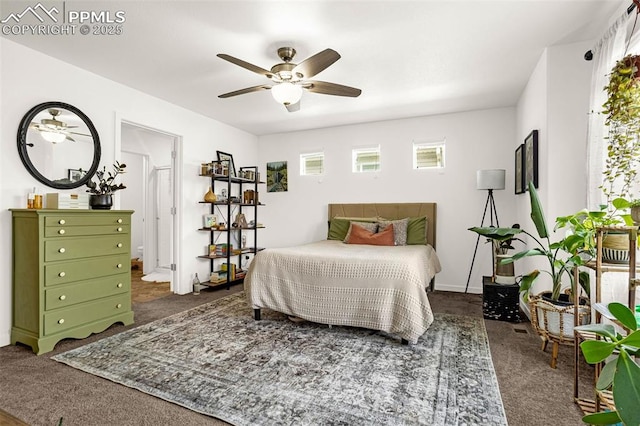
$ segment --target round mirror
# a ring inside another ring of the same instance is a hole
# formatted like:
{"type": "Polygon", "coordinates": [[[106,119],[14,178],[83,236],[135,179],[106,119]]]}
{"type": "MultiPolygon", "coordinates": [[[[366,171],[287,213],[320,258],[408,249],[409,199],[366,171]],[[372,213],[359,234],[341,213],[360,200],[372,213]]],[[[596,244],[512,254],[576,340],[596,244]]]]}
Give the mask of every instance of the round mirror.
{"type": "Polygon", "coordinates": [[[89,181],[96,171],[100,162],[101,151],[98,133],[90,119],[76,107],[62,102],[45,102],[34,107],[24,116],[20,123],[17,140],[19,155],[24,165],[31,175],[40,182],[50,187],[58,189],[71,189],[81,187],[89,181]]]}

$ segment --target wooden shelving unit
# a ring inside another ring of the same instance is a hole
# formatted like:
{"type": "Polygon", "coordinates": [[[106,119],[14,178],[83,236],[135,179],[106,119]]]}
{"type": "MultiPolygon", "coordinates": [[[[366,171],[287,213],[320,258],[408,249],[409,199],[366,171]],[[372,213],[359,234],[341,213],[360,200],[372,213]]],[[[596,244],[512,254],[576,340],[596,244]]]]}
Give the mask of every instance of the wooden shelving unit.
{"type": "MultiPolygon", "coordinates": [[[[639,271],[636,264],[637,227],[618,226],[598,228],[596,235],[597,250],[595,261],[588,262],[586,266],[594,270],[596,275],[595,296],[592,305],[595,312],[595,323],[600,323],[603,317],[608,320],[615,322],[615,318],[610,313],[606,304],[602,302],[602,274],[610,272],[628,273],[628,296],[627,305],[634,311],[636,296],[636,288],[640,280],[635,277],[639,271]],[[629,236],[629,264],[610,264],[602,262],[602,242],[607,231],[627,232],[629,236]]],[[[598,338],[596,334],[588,332],[575,331],[575,343],[574,348],[575,354],[574,389],[574,400],[585,414],[589,414],[601,411],[605,408],[615,410],[612,392],[608,391],[598,391],[594,389],[594,399],[579,397],[579,382],[581,355],[581,350],[579,344],[586,340],[594,340],[598,338]]],[[[599,363],[595,366],[594,381],[595,385],[603,366],[599,363]]],[[[573,274],[577,274],[577,269],[573,274]]]]}

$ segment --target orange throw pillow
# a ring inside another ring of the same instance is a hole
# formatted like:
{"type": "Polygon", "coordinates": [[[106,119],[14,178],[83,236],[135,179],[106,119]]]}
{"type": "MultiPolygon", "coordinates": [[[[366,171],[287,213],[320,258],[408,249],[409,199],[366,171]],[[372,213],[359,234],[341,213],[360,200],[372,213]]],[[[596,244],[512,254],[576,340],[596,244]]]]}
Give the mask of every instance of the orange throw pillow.
{"type": "Polygon", "coordinates": [[[360,244],[371,245],[394,246],[394,238],[393,225],[389,224],[385,229],[377,233],[374,233],[362,227],[352,223],[352,229],[347,244],[360,244]]]}

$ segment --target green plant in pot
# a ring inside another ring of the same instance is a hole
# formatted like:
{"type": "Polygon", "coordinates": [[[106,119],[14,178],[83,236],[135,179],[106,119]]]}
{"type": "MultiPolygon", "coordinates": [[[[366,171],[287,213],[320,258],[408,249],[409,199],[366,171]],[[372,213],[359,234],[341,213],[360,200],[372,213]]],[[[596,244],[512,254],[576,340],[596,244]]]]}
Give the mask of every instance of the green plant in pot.
{"type": "Polygon", "coordinates": [[[607,152],[603,174],[603,183],[600,187],[606,197],[607,204],[611,204],[615,198],[630,198],[632,187],[637,178],[638,168],[640,164],[640,107],[640,81],[639,77],[640,57],[635,55],[627,55],[616,63],[609,76],[609,84],[605,87],[607,94],[607,99],[603,106],[602,112],[605,116],[605,124],[608,128],[607,145],[607,152]]]}
{"type": "Polygon", "coordinates": [[[116,184],[115,179],[121,174],[125,173],[126,164],[120,163],[117,160],[113,166],[113,172],[106,170],[106,166],[96,172],[94,176],[97,180],[97,182],[92,179],[87,182],[86,185],[88,187],[87,192],[91,193],[89,203],[92,209],[109,210],[113,203],[112,197],[113,193],[121,189],[125,189],[126,187],[123,183],[116,184]]]}
{"type": "MultiPolygon", "coordinates": [[[[531,217],[536,229],[537,236],[520,228],[468,228],[472,231],[491,239],[499,241],[514,238],[521,234],[526,234],[534,244],[533,248],[523,250],[506,259],[500,261],[504,263],[514,262],[525,257],[543,257],[548,265],[548,269],[541,271],[537,269],[523,275],[520,279],[520,291],[525,301],[529,302],[532,324],[543,340],[543,351],[548,341],[553,341],[553,346],[551,365],[555,369],[558,351],[558,344],[573,344],[574,340],[573,333],[575,308],[574,304],[577,298],[580,306],[578,324],[588,323],[590,315],[586,298],[578,298],[580,286],[588,296],[590,288],[590,281],[588,271],[578,271],[577,267],[583,265],[590,257],[589,247],[591,235],[586,229],[578,228],[560,240],[552,243],[541,204],[533,184],[529,182],[529,190],[531,206],[531,217]],[[529,297],[534,283],[542,273],[548,274],[552,283],[552,290],[529,297]],[[568,294],[562,291],[568,289],[568,294]]],[[[563,221],[556,226],[565,226],[571,222],[563,221]]]]}
{"type": "Polygon", "coordinates": [[[617,356],[606,363],[599,376],[596,385],[596,389],[601,390],[612,389],[613,397],[616,411],[607,411],[587,415],[583,417],[583,422],[591,424],[614,424],[622,421],[626,426],[633,426],[640,425],[640,367],[634,357],[640,356],[640,330],[638,329],[639,315],[634,313],[625,305],[615,302],[608,305],[609,310],[619,323],[623,325],[630,332],[624,337],[610,324],[593,324],[576,327],[577,330],[592,332],[601,337],[597,340],[586,340],[579,345],[587,362],[591,364],[597,364],[606,360],[617,352],[617,356]]]}

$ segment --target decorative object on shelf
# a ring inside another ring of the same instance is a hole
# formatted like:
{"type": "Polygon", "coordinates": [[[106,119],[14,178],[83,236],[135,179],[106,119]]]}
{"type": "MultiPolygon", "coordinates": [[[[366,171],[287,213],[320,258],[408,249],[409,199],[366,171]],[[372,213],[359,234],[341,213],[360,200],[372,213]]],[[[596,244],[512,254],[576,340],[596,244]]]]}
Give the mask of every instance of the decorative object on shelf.
{"type": "MultiPolygon", "coordinates": [[[[218,161],[222,162],[223,169],[226,165],[228,169],[228,175],[232,177],[236,177],[236,171],[234,163],[233,156],[230,154],[221,151],[217,151],[217,153],[218,161]]],[[[224,170],[222,174],[226,174],[224,172],[224,170]]]]}
{"type": "Polygon", "coordinates": [[[515,194],[521,194],[526,192],[525,187],[525,176],[524,171],[525,167],[524,156],[524,144],[520,144],[516,149],[515,154],[515,184],[514,186],[515,190],[515,194]]]}
{"type": "Polygon", "coordinates": [[[204,214],[203,217],[203,227],[206,228],[213,228],[217,226],[217,219],[216,215],[212,214],[204,214]]]}
{"type": "Polygon", "coordinates": [[[621,336],[611,324],[594,324],[577,327],[577,331],[591,332],[601,337],[596,340],[587,340],[579,345],[587,362],[591,364],[598,364],[604,361],[616,353],[616,357],[605,364],[595,387],[600,391],[612,388],[616,411],[605,411],[587,415],[582,420],[589,424],[616,424],[621,421],[626,425],[640,425],[640,366],[634,358],[640,356],[640,331],[638,327],[639,320],[628,307],[620,303],[615,302],[608,305],[608,309],[611,313],[622,326],[630,331],[625,337],[621,336]]]}
{"type": "MultiPolygon", "coordinates": [[[[480,226],[483,228],[488,208],[489,210],[489,216],[490,227],[494,228],[494,218],[495,220],[495,226],[499,227],[499,223],[493,195],[493,190],[503,190],[505,187],[505,170],[501,169],[489,169],[485,170],[477,170],[476,190],[487,190],[488,192],[480,226]]],[[[477,252],[480,236],[478,233],[471,265],[465,289],[465,292],[467,292],[477,252]]],[[[495,264],[494,253],[492,249],[492,263],[495,264]]],[[[495,271],[491,274],[495,277],[495,271]]]]}
{"type": "Polygon", "coordinates": [[[244,191],[243,195],[244,203],[247,204],[257,204],[257,192],[253,190],[249,189],[244,191]]]}
{"type": "Polygon", "coordinates": [[[245,215],[242,213],[238,213],[236,216],[234,223],[237,227],[242,228],[247,228],[248,226],[245,215]]]}
{"type": "Polygon", "coordinates": [[[287,161],[280,161],[276,162],[269,162],[266,167],[267,171],[267,192],[286,192],[288,189],[288,182],[287,161]]]}
{"type": "Polygon", "coordinates": [[[123,183],[117,184],[114,182],[118,175],[125,173],[126,164],[120,163],[117,160],[113,166],[113,172],[109,171],[108,173],[104,165],[102,170],[99,170],[94,174],[98,181],[90,180],[85,184],[88,187],[87,192],[91,194],[90,197],[89,204],[92,209],[106,210],[111,209],[112,203],[112,194],[116,191],[127,188],[123,183]]]}
{"type": "Polygon", "coordinates": [[[196,272],[193,281],[193,294],[195,295],[199,295],[200,293],[200,281],[196,272]]]}
{"type": "Polygon", "coordinates": [[[538,130],[533,130],[525,139],[524,145],[525,173],[525,178],[524,187],[527,188],[530,182],[532,182],[534,187],[538,189],[538,130]]]}
{"type": "Polygon", "coordinates": [[[208,191],[204,194],[204,198],[203,198],[205,202],[212,203],[216,202],[217,198],[215,194],[212,190],[212,188],[213,187],[209,186],[208,191]]]}

